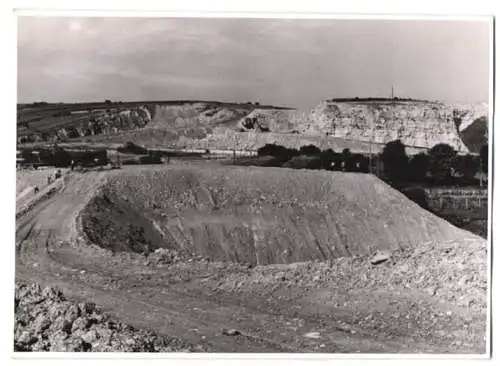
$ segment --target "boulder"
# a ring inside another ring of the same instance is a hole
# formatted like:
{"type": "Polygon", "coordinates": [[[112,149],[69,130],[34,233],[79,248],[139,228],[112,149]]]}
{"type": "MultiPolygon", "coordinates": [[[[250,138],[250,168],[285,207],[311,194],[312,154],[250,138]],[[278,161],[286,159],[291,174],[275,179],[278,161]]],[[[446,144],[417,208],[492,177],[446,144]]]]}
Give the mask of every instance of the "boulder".
{"type": "Polygon", "coordinates": [[[387,252],[378,252],[370,259],[370,263],[373,265],[381,264],[382,263],[390,259],[391,258],[391,254],[387,252]]]}

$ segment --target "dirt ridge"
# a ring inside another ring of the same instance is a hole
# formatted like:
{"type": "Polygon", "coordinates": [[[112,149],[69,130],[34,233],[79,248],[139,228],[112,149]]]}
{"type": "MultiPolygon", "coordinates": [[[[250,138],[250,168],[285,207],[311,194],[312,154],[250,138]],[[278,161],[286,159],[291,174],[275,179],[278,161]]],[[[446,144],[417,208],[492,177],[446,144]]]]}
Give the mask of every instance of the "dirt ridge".
{"type": "Polygon", "coordinates": [[[201,167],[196,169],[159,167],[135,174],[127,174],[110,179],[103,188],[105,196],[93,199],[82,212],[82,227],[95,244],[101,235],[107,249],[119,242],[121,251],[149,252],[161,247],[197,253],[213,260],[236,261],[253,265],[331,259],[339,256],[364,255],[381,250],[394,250],[407,247],[415,247],[430,240],[447,240],[464,235],[460,230],[419,207],[403,195],[371,175],[354,173],[308,172],[286,169],[266,169],[265,174],[257,168],[225,167],[201,167]],[[134,238],[145,244],[143,249],[123,246],[134,238]]]}

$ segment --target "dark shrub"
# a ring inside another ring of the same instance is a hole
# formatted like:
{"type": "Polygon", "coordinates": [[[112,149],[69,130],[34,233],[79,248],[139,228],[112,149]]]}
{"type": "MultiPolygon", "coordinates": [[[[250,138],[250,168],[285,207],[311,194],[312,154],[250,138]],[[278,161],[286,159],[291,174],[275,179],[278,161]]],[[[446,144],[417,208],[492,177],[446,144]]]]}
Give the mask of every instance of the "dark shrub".
{"type": "Polygon", "coordinates": [[[488,144],[487,144],[483,146],[480,151],[480,158],[481,164],[480,168],[482,173],[488,174],[488,153],[489,149],[488,148],[488,144]]]}
{"type": "Polygon", "coordinates": [[[469,154],[463,156],[457,156],[456,158],[455,171],[459,173],[462,177],[462,180],[464,183],[473,182],[476,174],[480,168],[480,161],[479,157],[473,156],[469,154]]]}
{"type": "Polygon", "coordinates": [[[342,151],[341,155],[342,161],[341,166],[342,164],[342,170],[345,171],[352,172],[356,170],[356,162],[350,150],[346,148],[342,151]]]}
{"type": "Polygon", "coordinates": [[[320,153],[321,165],[323,169],[329,170],[333,170],[334,163],[336,154],[332,149],[328,149],[328,150],[323,151],[320,153]]]}
{"type": "Polygon", "coordinates": [[[51,163],[56,167],[65,167],[69,166],[72,159],[72,158],[69,152],[60,147],[56,147],[52,149],[51,163]]]}
{"type": "Polygon", "coordinates": [[[296,156],[291,159],[282,166],[295,169],[308,169],[317,170],[321,168],[321,158],[318,156],[299,155],[301,156],[296,156]]]}
{"type": "Polygon", "coordinates": [[[323,169],[334,171],[341,171],[342,169],[342,165],[343,159],[342,154],[334,152],[331,148],[327,150],[323,151],[320,156],[322,160],[321,163],[323,169]]]}
{"type": "Polygon", "coordinates": [[[352,163],[348,165],[351,166],[353,170],[352,171],[367,173],[369,172],[369,158],[361,154],[352,154],[351,159],[352,163]]]}
{"type": "Polygon", "coordinates": [[[451,180],[451,169],[455,167],[457,153],[450,145],[446,144],[436,144],[429,152],[429,170],[431,174],[434,181],[441,184],[451,180]]]}
{"type": "Polygon", "coordinates": [[[419,153],[411,158],[409,164],[408,175],[409,179],[413,182],[425,182],[426,178],[429,167],[429,158],[427,154],[423,153],[419,153]]]}
{"type": "Polygon", "coordinates": [[[303,155],[312,156],[321,154],[321,150],[317,147],[316,146],[311,144],[312,145],[302,146],[300,148],[300,153],[303,155]]]}
{"type": "Polygon", "coordinates": [[[407,179],[408,169],[408,157],[406,153],[404,144],[399,140],[395,140],[387,143],[382,152],[381,157],[384,167],[384,175],[391,181],[401,181],[407,179]]]}
{"type": "Polygon", "coordinates": [[[143,155],[148,154],[148,150],[145,148],[134,143],[129,141],[130,142],[126,142],[123,146],[117,148],[117,151],[122,153],[131,154],[143,155]]]}
{"type": "Polygon", "coordinates": [[[266,144],[266,145],[258,149],[258,156],[272,156],[276,158],[279,162],[285,162],[289,160],[295,156],[299,155],[298,151],[294,149],[285,148],[284,146],[272,144],[266,144]]]}

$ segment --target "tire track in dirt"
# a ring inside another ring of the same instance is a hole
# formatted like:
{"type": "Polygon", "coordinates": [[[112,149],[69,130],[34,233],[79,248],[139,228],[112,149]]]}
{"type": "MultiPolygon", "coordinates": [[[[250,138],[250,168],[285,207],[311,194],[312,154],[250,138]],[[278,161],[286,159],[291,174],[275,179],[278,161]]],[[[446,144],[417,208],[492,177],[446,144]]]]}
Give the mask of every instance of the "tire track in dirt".
{"type": "MultiPolygon", "coordinates": [[[[181,334],[180,338],[193,343],[205,343],[213,348],[214,352],[298,352],[305,351],[280,342],[256,335],[247,334],[243,337],[228,337],[220,334],[221,328],[231,328],[232,324],[226,322],[227,314],[235,311],[231,308],[214,308],[214,304],[204,304],[198,298],[187,302],[187,297],[179,296],[173,298],[169,292],[166,296],[157,297],[154,301],[148,296],[148,301],[138,300],[144,293],[133,294],[128,291],[110,291],[105,288],[88,283],[80,279],[74,279],[70,282],[58,279],[40,271],[36,275],[38,281],[52,286],[57,285],[67,294],[69,299],[82,301],[91,299],[106,311],[112,314],[119,320],[133,326],[154,331],[163,335],[181,334]],[[192,312],[193,308],[200,309],[198,316],[192,312]],[[201,335],[205,335],[209,340],[202,342],[201,335]],[[192,329],[196,329],[199,331],[193,334],[192,329]],[[206,318],[216,319],[219,321],[209,320],[206,318]]],[[[26,281],[33,281],[32,275],[20,270],[17,275],[18,279],[26,281]]],[[[157,293],[157,288],[151,290],[157,293]]]]}
{"type": "MultiPolygon", "coordinates": [[[[124,261],[115,267],[93,247],[73,246],[78,234],[75,220],[88,201],[96,194],[111,172],[92,172],[85,175],[71,177],[65,189],[36,206],[31,211],[16,222],[16,244],[22,246],[17,255],[16,278],[60,286],[70,298],[93,301],[127,324],[156,331],[165,335],[175,335],[193,342],[200,342],[203,334],[216,352],[274,352],[278,351],[301,352],[316,351],[317,342],[304,340],[302,334],[283,329],[283,320],[292,320],[285,316],[281,316],[265,308],[258,309],[244,300],[240,303],[224,300],[215,302],[200,282],[198,292],[182,290],[183,283],[171,285],[163,282],[162,272],[153,273],[148,281],[140,280],[137,268],[124,261]],[[242,332],[242,336],[229,337],[220,334],[221,328],[235,328],[242,332]],[[109,285],[109,280],[115,278],[120,279],[113,287],[109,285]]],[[[398,352],[440,348],[433,345],[407,345],[404,341],[378,341],[370,335],[351,335],[342,330],[335,329],[335,324],[320,325],[312,317],[305,320],[315,331],[320,330],[324,336],[319,342],[326,344],[323,350],[333,352],[398,352]]],[[[282,302],[283,309],[292,304],[282,302]]]]}
{"type": "MultiPolygon", "coordinates": [[[[71,263],[61,263],[57,261],[55,241],[60,238],[62,229],[68,226],[67,219],[74,219],[75,203],[79,197],[74,197],[73,192],[65,192],[65,194],[52,197],[39,206],[35,206],[29,214],[19,219],[16,226],[16,240],[19,245],[29,240],[29,244],[19,251],[16,272],[16,277],[23,280],[45,282],[49,285],[57,283],[69,293],[82,292],[94,292],[91,298],[128,323],[141,325],[150,328],[157,323],[156,316],[148,320],[144,320],[137,317],[137,310],[143,307],[150,307],[156,315],[160,310],[163,315],[167,315],[178,320],[176,328],[181,333],[185,333],[189,329],[199,325],[200,321],[199,317],[186,317],[185,312],[185,299],[181,297],[174,302],[169,296],[164,296],[153,304],[138,300],[132,294],[115,291],[108,293],[106,289],[77,279],[65,280],[58,279],[54,274],[68,273],[71,268],[71,263]],[[70,193],[73,198],[73,202],[65,201],[70,193]],[[56,212],[63,204],[65,209],[56,212]],[[36,227],[44,227],[40,230],[32,230],[36,227]],[[169,302],[169,306],[164,305],[169,302]]],[[[280,344],[271,340],[265,340],[257,337],[252,342],[262,343],[255,350],[277,351],[290,350],[285,344],[280,344]]],[[[228,338],[224,336],[218,344],[218,348],[226,349],[225,344],[232,349],[237,348],[240,352],[253,348],[246,342],[234,342],[234,337],[228,338]]],[[[221,321],[217,323],[212,321],[207,325],[208,333],[220,330],[220,326],[226,326],[226,322],[221,321]]],[[[94,266],[95,274],[102,277],[119,274],[112,271],[103,271],[101,267],[94,266]]],[[[87,179],[82,178],[76,182],[75,188],[77,194],[85,193],[89,190],[80,189],[87,179]]],[[[230,309],[218,309],[210,313],[225,319],[230,309]]],[[[91,267],[87,263],[84,268],[87,272],[91,267]]],[[[71,253],[76,257],[79,253],[71,253]]],[[[200,301],[195,299],[194,304],[200,301]]],[[[205,306],[209,307],[208,302],[205,306]]]]}

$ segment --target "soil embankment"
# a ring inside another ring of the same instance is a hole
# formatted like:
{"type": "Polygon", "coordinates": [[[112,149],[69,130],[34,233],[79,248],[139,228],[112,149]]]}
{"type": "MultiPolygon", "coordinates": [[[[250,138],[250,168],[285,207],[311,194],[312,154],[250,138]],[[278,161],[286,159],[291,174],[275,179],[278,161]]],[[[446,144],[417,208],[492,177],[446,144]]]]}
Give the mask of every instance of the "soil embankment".
{"type": "Polygon", "coordinates": [[[231,168],[210,166],[193,169],[178,167],[167,169],[145,169],[139,174],[125,174],[112,179],[106,185],[101,196],[94,198],[82,213],[82,224],[89,239],[102,247],[116,251],[148,252],[160,247],[193,252],[217,260],[263,265],[278,263],[288,263],[311,260],[323,260],[348,256],[374,254],[378,251],[390,251],[403,248],[413,248],[429,241],[444,241],[461,236],[458,229],[420,208],[403,195],[372,176],[364,174],[301,171],[285,169],[231,168]]]}

